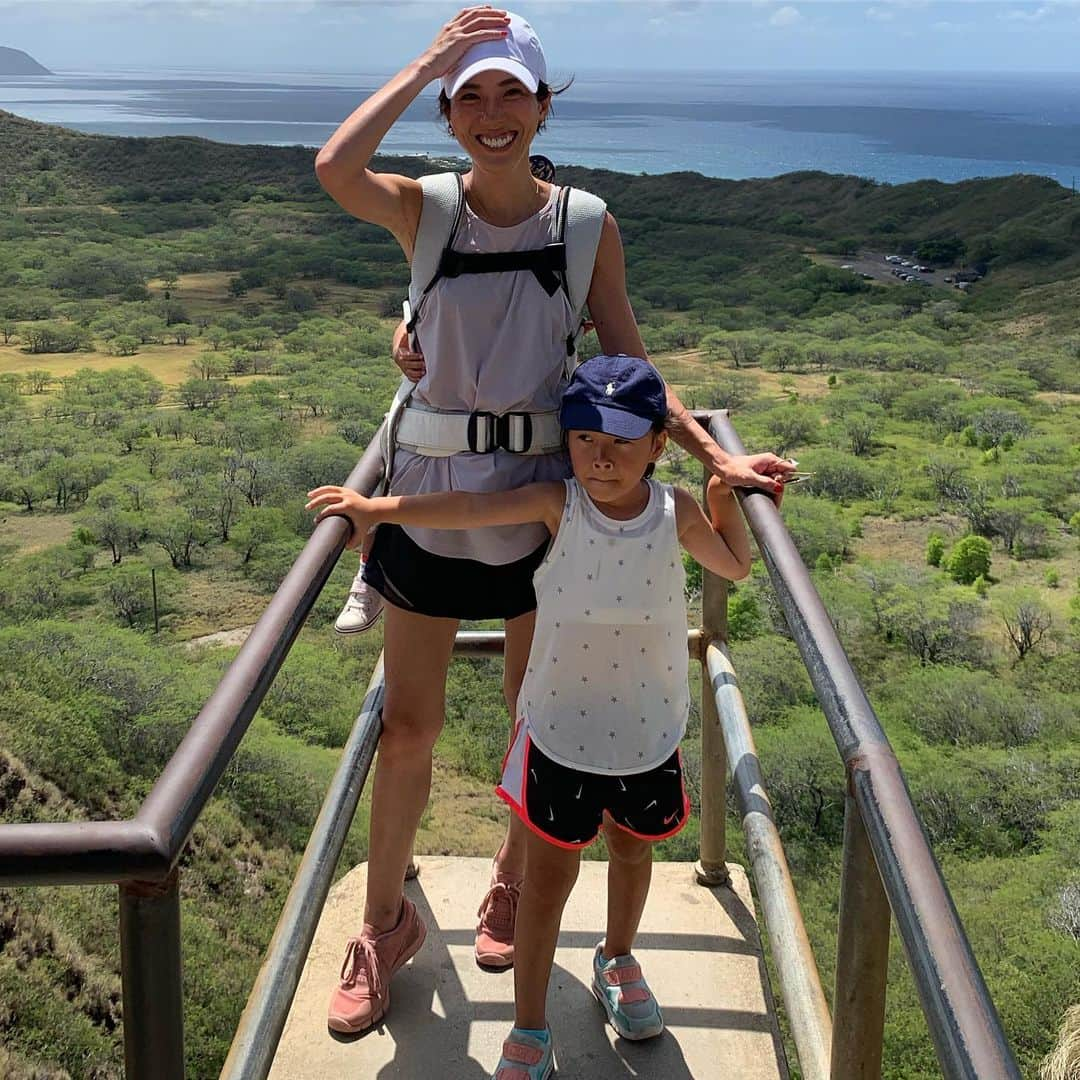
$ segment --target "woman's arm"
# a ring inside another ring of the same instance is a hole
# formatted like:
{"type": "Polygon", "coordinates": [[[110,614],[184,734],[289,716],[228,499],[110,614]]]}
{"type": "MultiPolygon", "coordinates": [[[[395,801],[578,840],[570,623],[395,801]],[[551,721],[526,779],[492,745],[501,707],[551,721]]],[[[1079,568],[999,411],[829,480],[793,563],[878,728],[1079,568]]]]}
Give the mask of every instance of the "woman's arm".
{"type": "MultiPolygon", "coordinates": [[[[625,258],[616,220],[608,212],[602,230],[587,303],[589,312],[602,348],[606,354],[623,354],[648,358],[626,291],[625,258]]],[[[732,456],[718,446],[703,427],[694,420],[669,385],[667,391],[668,419],[667,426],[674,441],[731,486],[754,486],[777,491],[775,475],[794,470],[794,466],[773,454],[732,456]]]]}
{"type": "Polygon", "coordinates": [[[486,6],[465,9],[444,26],[431,46],[355,110],[334,133],[316,156],[315,169],[322,186],[347,212],[360,219],[386,227],[395,237],[410,260],[422,204],[421,187],[416,180],[394,174],[373,172],[367,167],[383,138],[407,107],[430,82],[451,70],[469,48],[478,43],[502,38],[508,23],[505,13],[486,6]]]}
{"type": "Polygon", "coordinates": [[[751,554],[748,536],[731,489],[717,478],[711,477],[707,491],[707,499],[711,520],[707,519],[697,501],[685,489],[675,488],[677,530],[682,546],[701,566],[730,580],[740,580],[750,574],[751,554]]]}
{"type": "Polygon", "coordinates": [[[345,516],[354,527],[347,548],[358,547],[369,529],[382,522],[442,529],[457,529],[538,522],[544,524],[553,536],[557,533],[565,502],[565,484],[557,481],[529,485],[509,491],[489,493],[443,492],[420,495],[367,498],[350,489],[337,486],[323,486],[308,493],[307,510],[319,508],[316,523],[329,516],[345,516]]]}

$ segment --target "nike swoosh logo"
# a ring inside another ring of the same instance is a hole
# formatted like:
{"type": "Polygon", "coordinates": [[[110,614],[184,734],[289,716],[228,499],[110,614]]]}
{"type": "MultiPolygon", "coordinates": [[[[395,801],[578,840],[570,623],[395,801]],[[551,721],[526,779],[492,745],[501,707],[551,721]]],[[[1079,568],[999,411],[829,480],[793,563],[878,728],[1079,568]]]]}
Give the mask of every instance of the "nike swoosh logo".
{"type": "Polygon", "coordinates": [[[668,816],[663,819],[663,823],[666,827],[671,824],[677,820],[679,816],[679,812],[677,811],[668,816]]]}
{"type": "Polygon", "coordinates": [[[555,817],[553,812],[553,808],[549,805],[549,822],[555,822],[555,817]]]}
{"type": "Polygon", "coordinates": [[[643,809],[648,810],[655,806],[659,805],[658,804],[657,800],[654,799],[643,809]]]}
{"type": "Polygon", "coordinates": [[[583,783],[579,788],[579,790],[575,797],[575,799],[580,799],[583,791],[583,783]]]}

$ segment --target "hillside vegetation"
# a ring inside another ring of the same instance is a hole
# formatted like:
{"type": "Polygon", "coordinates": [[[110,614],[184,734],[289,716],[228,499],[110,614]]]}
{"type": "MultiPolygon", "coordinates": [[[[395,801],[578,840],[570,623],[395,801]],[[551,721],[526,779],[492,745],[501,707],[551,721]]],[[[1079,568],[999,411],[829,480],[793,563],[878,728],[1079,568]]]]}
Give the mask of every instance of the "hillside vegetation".
{"type": "MultiPolygon", "coordinates": [[[[1024,1073],[1033,1078],[1067,1008],[1080,998],[1080,205],[1058,184],[1036,177],[895,186],[811,172],[746,182],[566,169],[563,178],[607,198],[623,232],[632,298],[649,352],[691,407],[728,407],[746,445],[793,455],[814,477],[785,498],[783,515],[898,754],[1024,1073]],[[895,252],[944,269],[962,264],[984,275],[968,292],[860,277],[839,264],[895,252]]],[[[345,477],[375,430],[398,379],[387,353],[408,271],[390,236],[346,217],[317,189],[310,151],[84,135],[0,115],[0,821],[76,820],[133,814],[233,654],[200,638],[253,623],[311,532],[302,493],[345,477]]],[[[182,877],[189,1076],[216,1076],[380,645],[381,630],[342,640],[330,628],[354,569],[349,555],[335,572],[184,853],[182,877]]],[[[11,1078],[120,1077],[123,1059],[114,889],[0,889],[0,1074],[11,1078]]],[[[731,648],[825,985],[832,988],[844,787],[841,762],[760,566],[730,597],[731,648]]],[[[490,855],[505,819],[491,792],[508,731],[496,662],[454,663],[433,799],[417,850],[490,855]]],[[[892,943],[884,1073],[893,1080],[929,1079],[939,1072],[899,943],[892,943]]],[[[700,718],[695,709],[686,746],[687,778],[698,797],[700,718]]],[[[661,465],[667,479],[698,486],[698,470],[674,449],[661,465]]],[[[696,857],[697,822],[660,848],[665,859],[696,857]]],[[[366,857],[366,810],[362,805],[342,867],[366,857]]],[[[435,166],[418,159],[384,159],[382,167],[412,172],[435,166]]],[[[732,857],[746,859],[736,822],[731,821],[732,857]]]]}

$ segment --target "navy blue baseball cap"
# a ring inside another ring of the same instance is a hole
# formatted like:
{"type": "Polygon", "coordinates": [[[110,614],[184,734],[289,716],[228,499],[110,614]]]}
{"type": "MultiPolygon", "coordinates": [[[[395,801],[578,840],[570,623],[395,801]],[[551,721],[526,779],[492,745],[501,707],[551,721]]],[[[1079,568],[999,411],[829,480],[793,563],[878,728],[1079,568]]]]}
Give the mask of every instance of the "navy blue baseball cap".
{"type": "Polygon", "coordinates": [[[643,359],[620,354],[614,356],[600,355],[583,362],[575,371],[563,395],[560,411],[560,423],[564,430],[597,431],[624,438],[636,439],[645,435],[667,416],[666,389],[663,380],[655,367],[643,359]]]}

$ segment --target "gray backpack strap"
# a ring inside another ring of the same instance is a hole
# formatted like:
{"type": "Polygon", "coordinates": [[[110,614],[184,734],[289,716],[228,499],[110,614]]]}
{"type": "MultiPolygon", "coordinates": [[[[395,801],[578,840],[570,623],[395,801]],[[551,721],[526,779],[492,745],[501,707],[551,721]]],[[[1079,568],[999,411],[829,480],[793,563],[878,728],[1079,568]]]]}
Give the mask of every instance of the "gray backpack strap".
{"type": "Polygon", "coordinates": [[[574,332],[575,347],[580,334],[580,327],[592,278],[598,246],[606,214],[606,203],[596,196],[576,188],[571,188],[567,204],[565,228],[567,263],[566,286],[575,321],[574,332]]]}
{"type": "Polygon", "coordinates": [[[414,244],[409,291],[413,325],[409,327],[410,334],[420,314],[424,298],[436,279],[443,249],[451,244],[459,224],[464,205],[464,197],[461,176],[456,172],[420,177],[423,197],[421,213],[414,244]]]}

